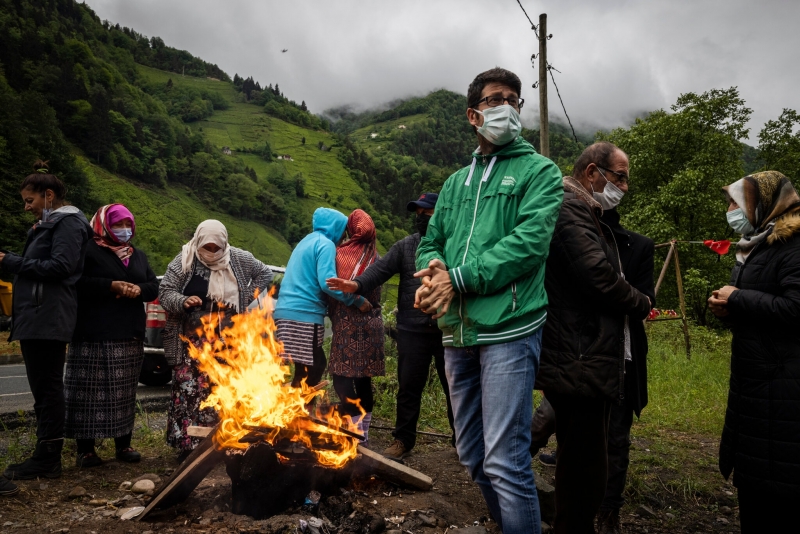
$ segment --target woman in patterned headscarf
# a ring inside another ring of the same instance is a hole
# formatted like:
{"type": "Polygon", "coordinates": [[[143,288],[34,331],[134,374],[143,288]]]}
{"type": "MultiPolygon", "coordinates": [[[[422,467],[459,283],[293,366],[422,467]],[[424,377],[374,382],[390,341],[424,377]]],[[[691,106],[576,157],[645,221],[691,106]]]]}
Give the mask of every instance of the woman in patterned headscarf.
{"type": "Polygon", "coordinates": [[[188,435],[188,426],[213,426],[217,421],[216,412],[211,408],[200,409],[200,405],[209,395],[211,385],[206,374],[200,371],[195,360],[189,356],[186,340],[198,347],[207,341],[202,334],[202,319],[213,313],[217,319],[217,328],[221,330],[231,324],[231,317],[245,311],[256,295],[265,292],[273,278],[269,268],[250,253],[229,244],[227,229],[219,220],[206,220],[199,224],[192,239],[184,245],[181,252],[170,263],[160,286],[159,302],[168,314],[163,336],[166,361],[173,367],[172,396],[167,422],[167,442],[181,451],[178,458],[185,459],[200,441],[188,435]]]}
{"type": "MultiPolygon", "coordinates": [[[[363,435],[367,438],[374,403],[372,391],[371,377],[384,375],[384,330],[380,307],[380,286],[370,294],[362,295],[372,304],[372,310],[364,313],[333,298],[329,298],[329,315],[332,321],[333,335],[330,354],[329,371],[333,378],[334,388],[340,400],[340,413],[351,416],[363,435]]],[[[374,223],[368,214],[362,210],[357,209],[349,216],[346,229],[350,238],[337,248],[336,259],[337,278],[352,280],[378,259],[376,248],[376,231],[374,223]]]]}
{"type": "Polygon", "coordinates": [[[794,505],[800,497],[800,329],[800,196],[786,177],[774,170],[748,176],[724,188],[729,204],[727,216],[730,226],[743,237],[736,246],[737,261],[732,273],[730,284],[714,292],[708,303],[713,313],[728,323],[733,332],[730,386],[725,421],[720,448],[720,471],[727,479],[733,472],[733,484],[737,487],[742,532],[785,532],[794,522],[794,505]]]}
{"type": "Polygon", "coordinates": [[[146,321],[144,303],[156,299],[158,290],[158,282],[144,253],[130,244],[136,229],[134,216],[122,203],[100,207],[90,222],[94,234],[88,245],[83,273],[77,284],[78,298],[77,325],[68,351],[65,377],[66,421],[65,436],[77,440],[77,466],[83,468],[96,466],[102,463],[95,450],[95,439],[114,438],[117,460],[137,463],[141,455],[130,446],[135,416],[136,391],[143,358],[143,343],[146,321]]]}

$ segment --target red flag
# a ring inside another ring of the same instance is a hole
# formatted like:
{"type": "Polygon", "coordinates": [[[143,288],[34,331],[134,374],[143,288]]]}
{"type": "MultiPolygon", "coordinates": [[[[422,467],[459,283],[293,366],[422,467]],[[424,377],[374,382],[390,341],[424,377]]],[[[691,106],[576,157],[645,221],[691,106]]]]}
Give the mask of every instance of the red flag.
{"type": "Polygon", "coordinates": [[[706,247],[720,255],[724,255],[728,253],[731,243],[729,240],[714,241],[710,240],[705,240],[703,243],[706,247]]]}

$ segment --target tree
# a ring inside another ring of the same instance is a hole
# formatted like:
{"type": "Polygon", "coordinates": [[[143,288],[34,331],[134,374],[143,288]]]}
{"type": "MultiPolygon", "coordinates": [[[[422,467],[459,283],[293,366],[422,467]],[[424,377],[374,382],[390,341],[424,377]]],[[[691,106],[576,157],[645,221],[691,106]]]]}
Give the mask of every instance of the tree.
{"type": "Polygon", "coordinates": [[[784,108],[778,120],[769,120],[759,134],[759,146],[760,156],[764,163],[765,169],[778,171],[786,175],[795,185],[800,184],[800,128],[800,115],[794,110],[784,108]]]}
{"type": "MultiPolygon", "coordinates": [[[[746,124],[751,112],[735,87],[724,90],[712,90],[700,95],[689,93],[681,95],[669,112],[662,110],[653,111],[646,119],[638,119],[630,129],[616,129],[604,137],[629,154],[631,170],[630,192],[623,200],[620,206],[624,226],[650,237],[656,241],[722,239],[730,235],[725,216],[726,205],[720,189],[743,176],[740,142],[747,134],[746,124]]],[[[717,256],[703,247],[689,245],[680,247],[680,259],[684,271],[692,270],[692,291],[688,296],[692,314],[699,323],[707,324],[706,301],[709,292],[727,283],[733,260],[728,256],[719,261],[717,256]]],[[[672,284],[665,284],[659,296],[660,307],[677,307],[676,290],[672,284]]]]}

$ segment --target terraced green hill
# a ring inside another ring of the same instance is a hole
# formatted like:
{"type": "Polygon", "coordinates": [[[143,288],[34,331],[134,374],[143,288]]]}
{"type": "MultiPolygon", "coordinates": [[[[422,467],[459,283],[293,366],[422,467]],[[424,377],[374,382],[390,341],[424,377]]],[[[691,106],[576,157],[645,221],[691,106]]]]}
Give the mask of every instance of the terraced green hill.
{"type": "Polygon", "coordinates": [[[352,179],[349,172],[337,157],[334,137],[329,132],[307,129],[267,115],[260,106],[241,102],[241,96],[231,83],[206,79],[186,77],[144,66],[138,65],[139,74],[150,82],[167,84],[170,79],[177,86],[186,85],[199,90],[218,92],[230,102],[230,109],[216,110],[210,118],[189,124],[193,130],[201,130],[207,139],[217,148],[229,147],[233,152],[232,157],[239,158],[256,171],[259,177],[268,178],[271,167],[281,167],[290,177],[300,173],[304,179],[307,198],[300,200],[300,204],[309,217],[317,207],[332,207],[346,214],[359,207],[368,211],[373,207],[368,202],[360,185],[352,179]],[[291,160],[267,162],[257,155],[242,152],[263,145],[265,141],[269,143],[274,153],[291,156],[291,160]],[[332,150],[323,151],[319,148],[319,142],[323,144],[332,150]]]}
{"type": "MultiPolygon", "coordinates": [[[[89,181],[89,187],[96,199],[103,204],[115,202],[126,204],[136,216],[137,236],[132,243],[147,253],[152,267],[157,274],[162,274],[169,263],[191,237],[198,223],[209,218],[217,219],[227,226],[231,245],[248,250],[264,262],[278,266],[285,265],[291,252],[291,247],[279,233],[253,221],[245,221],[220,212],[210,211],[184,188],[173,186],[162,188],[150,188],[139,183],[126,180],[91,163],[84,156],[78,156],[89,181]]],[[[80,200],[75,199],[74,203],[81,209],[80,200]]]]}

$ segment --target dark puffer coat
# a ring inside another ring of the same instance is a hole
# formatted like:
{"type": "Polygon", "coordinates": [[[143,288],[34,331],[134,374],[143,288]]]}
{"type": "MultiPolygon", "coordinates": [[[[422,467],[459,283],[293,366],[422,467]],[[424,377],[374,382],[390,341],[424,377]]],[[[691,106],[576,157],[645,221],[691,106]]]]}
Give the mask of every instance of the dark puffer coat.
{"type": "Polygon", "coordinates": [[[731,294],[728,301],[729,321],[733,333],[730,386],[725,421],[720,448],[720,471],[727,479],[733,471],[733,484],[771,495],[800,497],[800,212],[778,219],[768,239],[755,247],[744,264],[737,263],[732,273],[731,284],[739,289],[731,294]]]}
{"type": "Polygon", "coordinates": [[[437,322],[428,315],[414,308],[415,294],[420,285],[421,281],[413,276],[416,271],[416,254],[421,238],[420,233],[415,233],[404,238],[393,245],[386,254],[364,271],[361,275],[354,279],[359,285],[359,294],[367,294],[390,279],[394,274],[400,274],[400,281],[398,295],[398,302],[397,329],[408,330],[420,332],[439,332],[437,322]]]}
{"type": "Polygon", "coordinates": [[[88,241],[92,231],[84,214],[73,206],[65,206],[53,212],[47,222],[40,222],[30,229],[22,256],[7,254],[2,263],[2,268],[14,274],[12,326],[10,340],[50,340],[68,342],[72,339],[77,317],[77,293],[76,284],[82,273],[88,241]]]}
{"type": "Polygon", "coordinates": [[[620,273],[621,267],[614,236],[609,227],[599,221],[593,207],[565,187],[564,199],[551,243],[546,268],[545,286],[548,296],[547,321],[544,328],[539,372],[536,377],[536,388],[551,393],[620,401],[624,398],[624,316],[629,315],[631,321],[642,321],[649,313],[650,305],[647,297],[628,283],[620,273]]]}
{"type": "Polygon", "coordinates": [[[143,339],[145,334],[146,318],[144,303],[155,300],[158,296],[159,282],[149,265],[146,254],[136,248],[126,267],[112,250],[100,246],[93,241],[89,240],[83,274],[77,283],[78,293],[78,318],[73,339],[77,341],[90,341],[143,339]],[[123,281],[138,285],[141,290],[140,296],[136,298],[117,298],[117,294],[111,291],[111,284],[115,281],[123,281]]]}

